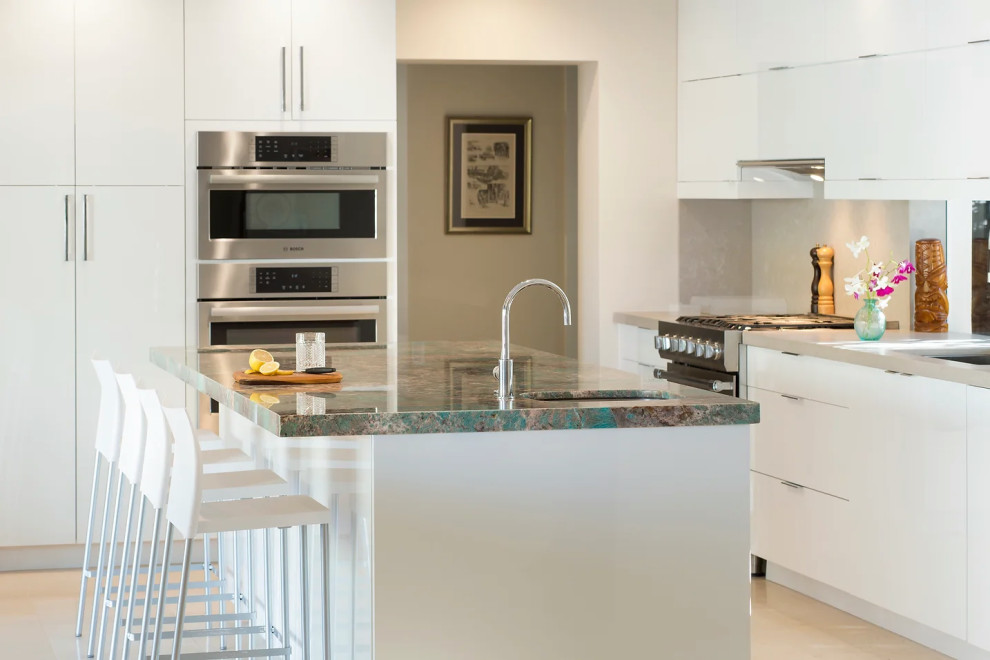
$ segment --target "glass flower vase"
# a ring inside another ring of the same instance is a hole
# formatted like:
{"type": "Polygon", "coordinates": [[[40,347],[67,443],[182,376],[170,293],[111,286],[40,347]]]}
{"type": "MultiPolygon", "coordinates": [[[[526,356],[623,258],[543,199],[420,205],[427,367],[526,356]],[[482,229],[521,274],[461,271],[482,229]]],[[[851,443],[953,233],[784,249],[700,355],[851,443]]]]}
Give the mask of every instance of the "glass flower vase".
{"type": "Polygon", "coordinates": [[[886,318],[883,310],[878,307],[876,298],[865,298],[863,307],[856,314],[854,318],[854,328],[860,340],[871,341],[879,340],[885,332],[886,328],[886,318]]]}

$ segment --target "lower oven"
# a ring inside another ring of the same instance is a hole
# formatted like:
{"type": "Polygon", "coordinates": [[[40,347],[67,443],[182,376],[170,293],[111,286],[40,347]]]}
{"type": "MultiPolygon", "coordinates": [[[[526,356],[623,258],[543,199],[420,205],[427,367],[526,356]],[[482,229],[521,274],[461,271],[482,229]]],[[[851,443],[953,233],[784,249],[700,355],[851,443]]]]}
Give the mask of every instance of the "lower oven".
{"type": "MultiPolygon", "coordinates": [[[[386,295],[386,262],[228,262],[200,264],[197,301],[198,341],[200,347],[232,346],[250,348],[267,348],[277,345],[294,345],[296,332],[324,332],[327,345],[346,343],[385,343],[389,324],[386,295]]],[[[200,424],[216,429],[218,405],[205,397],[200,397],[200,424]]],[[[231,362],[231,373],[247,366],[231,362]]],[[[291,369],[295,364],[281,365],[291,369]]]]}

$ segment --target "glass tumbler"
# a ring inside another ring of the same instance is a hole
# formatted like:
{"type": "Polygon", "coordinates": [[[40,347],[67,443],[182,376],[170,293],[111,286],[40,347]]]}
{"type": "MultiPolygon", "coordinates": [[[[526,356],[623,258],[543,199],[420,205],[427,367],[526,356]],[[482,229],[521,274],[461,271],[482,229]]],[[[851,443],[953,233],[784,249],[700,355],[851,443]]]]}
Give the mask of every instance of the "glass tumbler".
{"type": "Polygon", "coordinates": [[[304,371],[311,367],[325,367],[325,334],[321,332],[304,332],[300,333],[296,333],[296,371],[304,371]]]}

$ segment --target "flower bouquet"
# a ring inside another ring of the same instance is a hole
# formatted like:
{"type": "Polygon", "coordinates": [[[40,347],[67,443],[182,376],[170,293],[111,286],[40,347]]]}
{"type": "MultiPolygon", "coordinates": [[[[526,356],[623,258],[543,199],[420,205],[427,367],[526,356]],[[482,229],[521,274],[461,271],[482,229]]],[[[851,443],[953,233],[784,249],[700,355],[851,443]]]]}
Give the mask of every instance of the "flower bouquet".
{"type": "Polygon", "coordinates": [[[915,266],[908,260],[896,261],[892,259],[886,262],[874,261],[870,258],[868,250],[870,243],[867,236],[862,236],[859,240],[845,244],[857,259],[862,252],[866,258],[866,267],[850,277],[845,278],[845,292],[857,299],[862,299],[864,304],[854,318],[854,327],[859,337],[864,340],[877,340],[884,334],[886,327],[886,319],[883,311],[887,306],[896,286],[908,279],[907,275],[915,272],[915,266]]]}

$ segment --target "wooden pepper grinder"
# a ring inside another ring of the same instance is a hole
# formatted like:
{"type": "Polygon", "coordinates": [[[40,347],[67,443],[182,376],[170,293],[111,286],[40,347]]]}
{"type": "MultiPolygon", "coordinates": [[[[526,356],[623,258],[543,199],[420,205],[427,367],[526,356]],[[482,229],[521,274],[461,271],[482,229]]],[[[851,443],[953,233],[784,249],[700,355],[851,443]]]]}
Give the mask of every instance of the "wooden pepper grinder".
{"type": "Polygon", "coordinates": [[[832,276],[834,249],[826,245],[817,244],[810,252],[814,273],[811,289],[812,293],[811,306],[811,313],[835,315],[834,297],[834,288],[832,276]]]}

